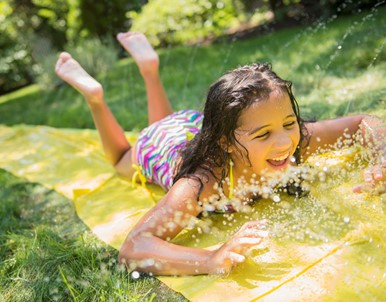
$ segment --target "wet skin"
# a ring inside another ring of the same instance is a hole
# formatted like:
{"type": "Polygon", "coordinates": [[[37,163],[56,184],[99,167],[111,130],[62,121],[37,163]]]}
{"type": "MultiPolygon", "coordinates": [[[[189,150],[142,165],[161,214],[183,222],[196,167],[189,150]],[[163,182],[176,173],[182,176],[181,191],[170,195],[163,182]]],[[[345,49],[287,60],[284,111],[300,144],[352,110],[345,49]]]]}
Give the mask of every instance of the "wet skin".
{"type": "Polygon", "coordinates": [[[292,108],[288,94],[275,91],[270,94],[270,98],[256,103],[243,111],[239,119],[235,133],[236,139],[241,143],[237,147],[233,146],[229,147],[234,165],[234,172],[236,178],[242,175],[248,179],[254,174],[259,175],[276,173],[284,170],[290,165],[292,157],[295,151],[300,139],[299,125],[295,114],[292,108]]]}

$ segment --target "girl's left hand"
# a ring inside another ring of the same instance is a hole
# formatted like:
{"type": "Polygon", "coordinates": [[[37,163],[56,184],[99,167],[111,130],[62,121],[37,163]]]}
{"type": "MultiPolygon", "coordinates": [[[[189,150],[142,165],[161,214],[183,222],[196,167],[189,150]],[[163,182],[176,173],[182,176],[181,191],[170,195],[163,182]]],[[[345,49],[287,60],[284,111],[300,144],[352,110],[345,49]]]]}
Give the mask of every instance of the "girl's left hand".
{"type": "Polygon", "coordinates": [[[365,169],[364,174],[365,183],[357,185],[353,187],[353,191],[356,193],[369,192],[379,194],[386,193],[386,159],[382,158],[380,165],[375,165],[365,169]]]}

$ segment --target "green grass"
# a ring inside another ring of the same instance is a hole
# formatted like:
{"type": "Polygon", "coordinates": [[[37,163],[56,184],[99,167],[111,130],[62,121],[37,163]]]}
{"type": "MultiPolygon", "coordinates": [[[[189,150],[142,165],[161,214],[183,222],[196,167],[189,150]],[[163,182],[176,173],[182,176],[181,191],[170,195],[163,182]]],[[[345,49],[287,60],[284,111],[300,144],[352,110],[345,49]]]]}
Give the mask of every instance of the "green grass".
{"type": "Polygon", "coordinates": [[[187,301],[182,296],[172,291],[155,278],[148,277],[133,281],[124,269],[116,263],[117,251],[99,241],[93,233],[84,225],[76,215],[73,202],[52,190],[47,189],[40,185],[23,181],[0,169],[0,301],[134,301],[187,301]]]}
{"type": "Polygon", "coordinates": [[[11,93],[5,94],[7,95],[0,96],[0,104],[10,101],[20,98],[22,98],[25,96],[29,96],[30,94],[37,93],[39,90],[39,86],[35,84],[34,85],[30,85],[26,87],[19,89],[11,93]]]}
{"type": "MultiPolygon", "coordinates": [[[[213,45],[184,47],[159,50],[161,61],[161,76],[170,99],[175,109],[192,108],[201,108],[209,85],[227,70],[240,65],[257,61],[272,62],[275,71],[284,78],[293,81],[295,94],[305,118],[326,118],[359,112],[373,113],[385,117],[386,73],[386,7],[374,12],[368,12],[355,16],[328,20],[313,26],[288,29],[241,41],[223,41],[213,45]]],[[[116,263],[117,251],[101,243],[76,216],[72,202],[62,196],[39,185],[25,182],[12,176],[4,171],[0,171],[0,301],[155,301],[184,301],[183,297],[164,287],[157,279],[146,277],[134,282],[116,263]]],[[[0,97],[0,123],[8,125],[25,124],[77,128],[95,128],[87,107],[80,94],[65,84],[52,91],[44,91],[34,86],[0,97]]],[[[146,125],[146,99],[143,82],[132,59],[128,58],[119,61],[111,72],[99,79],[104,84],[106,100],[122,126],[128,130],[138,130],[146,125]]]]}
{"type": "MultiPolygon", "coordinates": [[[[257,61],[272,62],[274,70],[282,77],[293,81],[296,95],[302,110],[306,117],[323,118],[358,112],[385,114],[385,99],[386,49],[384,33],[386,29],[386,7],[374,12],[366,12],[356,16],[328,20],[312,26],[289,29],[241,41],[223,41],[213,45],[182,47],[159,50],[161,61],[161,76],[170,99],[175,109],[194,108],[201,108],[209,85],[227,70],[240,65],[257,61]]],[[[95,128],[85,102],[80,94],[65,84],[53,91],[34,91],[27,93],[0,97],[0,122],[9,125],[23,123],[35,125],[42,124],[56,127],[95,128]]],[[[102,78],[98,78],[104,86],[106,99],[113,112],[125,130],[137,130],[146,126],[147,107],[143,82],[131,57],[118,62],[112,71],[102,78]]]]}

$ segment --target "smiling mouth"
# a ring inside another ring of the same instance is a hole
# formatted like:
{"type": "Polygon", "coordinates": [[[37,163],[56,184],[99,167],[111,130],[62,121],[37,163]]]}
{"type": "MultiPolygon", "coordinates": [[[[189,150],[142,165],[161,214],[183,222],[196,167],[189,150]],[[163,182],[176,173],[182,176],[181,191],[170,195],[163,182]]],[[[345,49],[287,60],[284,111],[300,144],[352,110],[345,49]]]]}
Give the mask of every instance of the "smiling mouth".
{"type": "Polygon", "coordinates": [[[287,153],[282,156],[276,157],[277,158],[268,159],[267,162],[271,165],[276,167],[280,167],[285,165],[289,160],[290,155],[291,154],[287,153]]]}

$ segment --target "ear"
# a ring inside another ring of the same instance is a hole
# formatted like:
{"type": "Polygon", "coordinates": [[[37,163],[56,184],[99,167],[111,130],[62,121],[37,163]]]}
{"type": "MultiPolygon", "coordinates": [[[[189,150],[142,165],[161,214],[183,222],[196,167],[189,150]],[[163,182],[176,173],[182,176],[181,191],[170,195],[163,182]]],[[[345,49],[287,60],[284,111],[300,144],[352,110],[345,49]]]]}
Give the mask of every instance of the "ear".
{"type": "Polygon", "coordinates": [[[222,136],[219,142],[220,146],[223,150],[224,151],[228,153],[232,153],[234,150],[233,146],[230,144],[229,143],[225,137],[223,136],[222,136]]]}

